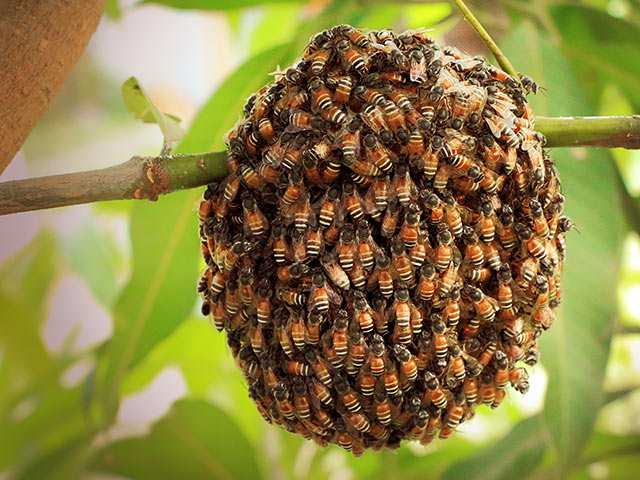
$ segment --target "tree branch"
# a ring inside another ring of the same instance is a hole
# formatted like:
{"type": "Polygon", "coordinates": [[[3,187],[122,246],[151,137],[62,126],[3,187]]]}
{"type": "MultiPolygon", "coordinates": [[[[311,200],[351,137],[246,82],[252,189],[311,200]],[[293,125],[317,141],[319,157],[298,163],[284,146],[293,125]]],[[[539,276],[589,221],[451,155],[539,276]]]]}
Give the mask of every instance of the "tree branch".
{"type": "MultiPolygon", "coordinates": [[[[185,155],[161,155],[157,157],[134,157],[124,163],[103,169],[0,183],[0,215],[109,200],[130,199],[143,199],[156,200],[158,196],[178,190],[202,186],[226,176],[226,152],[209,153],[185,155]]],[[[640,116],[625,117],[564,117],[558,118],[540,117],[536,118],[536,129],[547,137],[547,147],[590,146],[640,148],[640,116]]]]}
{"type": "Polygon", "coordinates": [[[36,123],[46,111],[83,52],[99,21],[104,5],[104,0],[1,0],[0,5],[0,90],[2,97],[0,104],[0,174],[7,167],[36,123]]]}
{"type": "Polygon", "coordinates": [[[226,152],[221,152],[187,155],[171,155],[155,157],[133,157],[125,163],[102,169],[0,183],[0,215],[109,200],[132,199],[143,199],[156,200],[159,196],[173,191],[205,185],[226,175],[226,152]]]}
{"type": "Polygon", "coordinates": [[[536,129],[545,135],[548,147],[587,146],[635,149],[640,149],[640,114],[630,116],[576,117],[536,117],[536,129]]]}
{"type": "Polygon", "coordinates": [[[520,77],[512,64],[500,48],[463,0],[453,0],[466,19],[472,26],[492,53],[498,63],[504,71],[513,77],[516,82],[520,82],[520,77]]]}

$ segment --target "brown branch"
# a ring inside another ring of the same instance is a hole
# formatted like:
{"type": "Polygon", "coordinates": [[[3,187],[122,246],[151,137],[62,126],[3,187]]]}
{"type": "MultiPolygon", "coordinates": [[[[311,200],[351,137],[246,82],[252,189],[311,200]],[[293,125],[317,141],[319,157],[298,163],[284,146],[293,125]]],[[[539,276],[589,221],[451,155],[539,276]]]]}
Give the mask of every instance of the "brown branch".
{"type": "Polygon", "coordinates": [[[1,0],[0,5],[0,121],[0,174],[6,168],[24,142],[36,123],[46,111],[83,52],[100,19],[104,5],[104,0],[1,0]]]}
{"type": "MultiPolygon", "coordinates": [[[[107,200],[130,199],[156,199],[160,195],[177,190],[202,186],[226,176],[226,152],[215,152],[190,155],[163,155],[156,157],[134,157],[125,163],[104,169],[0,183],[0,215],[107,200]]],[[[559,118],[541,117],[536,118],[536,128],[547,137],[547,147],[576,146],[598,146],[632,148],[640,148],[640,116],[626,117],[563,117],[559,118]]]]}
{"type": "Polygon", "coordinates": [[[157,157],[133,157],[125,163],[102,169],[0,183],[0,215],[110,200],[129,199],[143,199],[156,200],[159,196],[173,191],[201,186],[226,175],[226,154],[221,152],[189,155],[172,155],[157,157]]]}

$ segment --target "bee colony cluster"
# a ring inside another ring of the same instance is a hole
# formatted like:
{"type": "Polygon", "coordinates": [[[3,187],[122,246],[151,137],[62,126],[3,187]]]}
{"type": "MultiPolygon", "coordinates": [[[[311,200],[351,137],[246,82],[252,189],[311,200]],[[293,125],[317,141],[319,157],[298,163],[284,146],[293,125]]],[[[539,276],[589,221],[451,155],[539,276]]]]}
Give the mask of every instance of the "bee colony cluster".
{"type": "Polygon", "coordinates": [[[229,348],[248,381],[249,394],[266,420],[325,445],[332,442],[359,455],[367,448],[397,447],[402,439],[416,439],[425,445],[437,436],[446,438],[482,404],[498,407],[509,385],[523,393],[528,389],[527,373],[521,364],[534,365],[538,359],[538,335],[551,325],[560,297],[560,278],[564,253],[564,234],[572,224],[562,213],[563,201],[555,166],[543,150],[544,137],[534,131],[534,118],[524,96],[538,87],[527,78],[516,80],[477,57],[469,57],[453,47],[440,47],[421,32],[376,31],[365,34],[350,26],[339,26],[315,35],[297,65],[275,75],[275,81],[248,99],[243,118],[228,136],[228,178],[206,189],[200,208],[202,249],[207,266],[198,288],[204,298],[203,311],[227,337],[229,348]]]}

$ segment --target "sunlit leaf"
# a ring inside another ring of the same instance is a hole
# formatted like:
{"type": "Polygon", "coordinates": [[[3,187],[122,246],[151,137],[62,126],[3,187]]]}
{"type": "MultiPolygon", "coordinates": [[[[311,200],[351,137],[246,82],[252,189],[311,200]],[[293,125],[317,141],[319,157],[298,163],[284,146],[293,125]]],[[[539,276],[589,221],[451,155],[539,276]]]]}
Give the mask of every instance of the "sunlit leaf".
{"type": "MultiPolygon", "coordinates": [[[[610,155],[607,151],[555,149],[552,153],[561,175],[566,203],[566,212],[578,226],[580,233],[574,231],[568,234],[568,256],[565,266],[562,286],[563,300],[558,317],[551,330],[542,337],[542,361],[547,369],[549,377],[544,416],[553,444],[558,450],[561,468],[567,469],[577,459],[592,430],[598,410],[604,399],[602,384],[607,361],[616,305],[616,287],[618,258],[623,236],[621,211],[615,179],[615,169],[610,155]]],[[[538,114],[563,115],[589,113],[590,108],[578,84],[569,64],[555,48],[528,23],[524,23],[503,42],[507,53],[518,69],[529,74],[547,88],[547,92],[537,96],[532,102],[538,114]]]]}
{"type": "Polygon", "coordinates": [[[296,31],[297,21],[300,15],[299,5],[295,3],[284,3],[280,4],[271,5],[265,8],[259,22],[251,35],[250,50],[252,54],[259,52],[274,46],[289,41],[296,31]]]}
{"type": "Polygon", "coordinates": [[[534,416],[516,424],[508,434],[494,443],[480,450],[461,461],[453,464],[442,476],[443,480],[494,480],[518,478],[525,478],[533,471],[542,459],[547,441],[545,427],[541,416],[534,416]]]}
{"type": "Polygon", "coordinates": [[[152,431],[144,437],[122,440],[108,446],[97,454],[94,466],[96,470],[134,478],[192,479],[258,479],[262,477],[253,447],[232,420],[220,410],[207,402],[198,400],[183,400],[177,402],[168,414],[154,425],[152,431]]]}
{"type": "Polygon", "coordinates": [[[175,116],[163,113],[158,109],[145,92],[135,77],[131,77],[122,84],[122,94],[124,102],[130,112],[137,118],[147,123],[156,123],[162,132],[165,144],[171,148],[184,137],[184,132],[180,126],[180,120],[175,116]]]}
{"type": "Polygon", "coordinates": [[[184,151],[210,150],[223,148],[224,142],[223,134],[241,117],[243,105],[250,94],[256,91],[267,82],[269,78],[268,73],[273,71],[280,61],[282,55],[288,51],[288,45],[279,45],[256,55],[235,70],[217,90],[213,96],[204,104],[186,135],[179,150],[184,151]]]}
{"type": "Polygon", "coordinates": [[[179,9],[221,10],[231,10],[268,4],[281,3],[292,3],[300,0],[235,0],[231,1],[227,0],[141,0],[145,4],[157,4],[179,9]]]}
{"type": "Polygon", "coordinates": [[[450,15],[452,12],[452,5],[448,2],[440,2],[436,3],[420,5],[406,5],[403,9],[407,24],[407,27],[412,29],[427,28],[427,29],[440,22],[450,15]]]}

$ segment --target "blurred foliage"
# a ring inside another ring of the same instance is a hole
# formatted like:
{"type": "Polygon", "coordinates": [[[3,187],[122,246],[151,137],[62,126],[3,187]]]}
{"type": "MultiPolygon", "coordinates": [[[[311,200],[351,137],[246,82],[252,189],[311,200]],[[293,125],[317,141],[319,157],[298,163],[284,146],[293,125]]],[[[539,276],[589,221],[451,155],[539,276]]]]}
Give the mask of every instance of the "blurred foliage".
{"type": "MultiPolygon", "coordinates": [[[[199,268],[196,208],[199,191],[175,193],[156,203],[111,203],[95,207],[100,216],[113,216],[126,223],[131,247],[130,257],[95,219],[64,235],[42,230],[28,245],[0,267],[0,470],[12,478],[80,478],[96,473],[135,478],[366,478],[375,479],[632,478],[640,463],[640,424],[624,435],[609,428],[601,408],[618,398],[605,392],[611,372],[627,370],[631,359],[608,353],[617,327],[618,289],[640,286],[640,264],[618,269],[625,234],[623,212],[634,230],[640,225],[639,203],[627,190],[635,174],[632,152],[576,149],[554,150],[569,214],[580,228],[569,236],[561,315],[543,340],[542,359],[548,383],[542,410],[510,397],[498,411],[480,408],[476,417],[455,438],[424,448],[410,444],[393,453],[369,453],[356,460],[335,447],[322,449],[265,424],[248,397],[243,380],[226,349],[225,341],[197,312],[196,284],[199,268]],[[98,303],[112,311],[115,331],[108,341],[86,352],[72,351],[73,332],[59,353],[48,352],[42,340],[50,293],[61,274],[70,270],[82,276],[98,303]],[[144,391],[169,367],[177,368],[185,382],[185,398],[178,401],[141,436],[119,439],[113,432],[123,400],[144,391]],[[61,381],[69,370],[85,363],[89,368],[76,382],[61,381]]],[[[546,90],[531,100],[537,113],[550,115],[634,113],[640,107],[640,20],[637,0],[506,0],[470,3],[481,18],[496,22],[499,42],[517,68],[536,79],[546,90]]],[[[435,37],[450,31],[458,19],[449,2],[408,3],[376,0],[310,1],[145,0],[123,8],[124,2],[108,0],[106,12],[113,21],[148,3],[225,15],[238,42],[239,65],[205,102],[177,148],[180,153],[223,148],[223,135],[238,118],[247,96],[267,82],[271,73],[293,62],[312,33],[342,22],[365,28],[428,28],[435,37]]],[[[153,106],[134,80],[125,85],[125,104],[141,118],[161,123],[167,119],[153,106]]],[[[638,397],[632,395],[607,406],[606,411],[625,412],[638,397]]],[[[112,96],[105,87],[94,95],[112,96]]]]}

